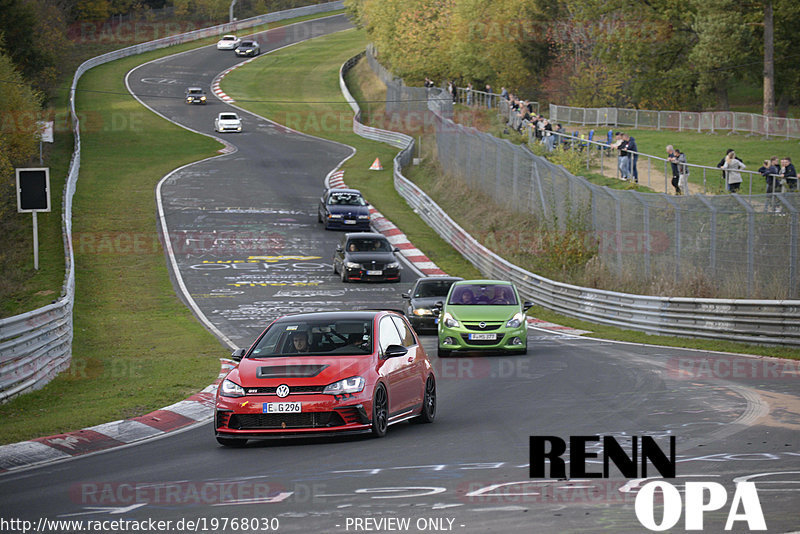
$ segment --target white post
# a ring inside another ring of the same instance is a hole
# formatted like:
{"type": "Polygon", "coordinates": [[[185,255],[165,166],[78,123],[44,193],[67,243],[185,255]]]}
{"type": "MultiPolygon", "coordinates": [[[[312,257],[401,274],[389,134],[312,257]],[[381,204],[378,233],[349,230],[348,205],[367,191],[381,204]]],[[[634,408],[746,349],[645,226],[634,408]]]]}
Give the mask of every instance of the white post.
{"type": "Polygon", "coordinates": [[[33,238],[34,260],[34,269],[38,270],[39,266],[38,255],[38,233],[37,212],[33,210],[32,214],[33,238]]]}
{"type": "Polygon", "coordinates": [[[232,0],[232,1],[229,8],[229,21],[230,23],[234,22],[235,18],[234,20],[233,9],[237,2],[237,0],[232,0]]]}

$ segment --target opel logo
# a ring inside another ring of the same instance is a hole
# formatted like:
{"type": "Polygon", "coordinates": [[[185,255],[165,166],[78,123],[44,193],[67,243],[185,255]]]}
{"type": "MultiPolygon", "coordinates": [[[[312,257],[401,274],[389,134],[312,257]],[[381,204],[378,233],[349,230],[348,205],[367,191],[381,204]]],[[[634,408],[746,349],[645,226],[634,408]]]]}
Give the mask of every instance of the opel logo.
{"type": "Polygon", "coordinates": [[[486,327],[486,323],[484,322],[480,322],[479,325],[480,328],[483,329],[486,327]]]}
{"type": "Polygon", "coordinates": [[[276,389],[276,393],[278,397],[283,398],[288,396],[290,392],[288,386],[284,384],[282,385],[281,385],[276,389]]]}

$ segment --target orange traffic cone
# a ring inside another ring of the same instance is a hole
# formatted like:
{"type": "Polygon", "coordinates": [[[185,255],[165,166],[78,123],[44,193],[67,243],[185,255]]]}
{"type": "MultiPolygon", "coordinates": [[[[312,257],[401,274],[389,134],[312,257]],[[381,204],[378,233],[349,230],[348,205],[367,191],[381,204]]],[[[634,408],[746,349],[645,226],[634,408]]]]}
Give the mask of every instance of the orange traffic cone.
{"type": "Polygon", "coordinates": [[[369,169],[372,170],[383,170],[383,168],[379,160],[379,158],[376,158],[373,163],[369,169]]]}

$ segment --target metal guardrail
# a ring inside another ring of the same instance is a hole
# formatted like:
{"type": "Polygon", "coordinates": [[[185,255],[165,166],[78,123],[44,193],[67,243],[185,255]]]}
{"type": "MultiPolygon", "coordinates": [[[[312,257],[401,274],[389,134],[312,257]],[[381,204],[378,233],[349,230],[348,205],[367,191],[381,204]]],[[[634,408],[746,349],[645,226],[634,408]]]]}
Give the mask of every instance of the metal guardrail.
{"type": "MultiPolygon", "coordinates": [[[[455,222],[422,190],[402,175],[402,167],[410,161],[414,145],[413,138],[407,136],[407,144],[394,159],[394,183],[397,191],[429,226],[488,277],[513,281],[524,297],[539,305],[563,314],[592,322],[641,331],[652,334],[684,336],[751,343],[800,346],[800,300],[701,299],[647,296],[587,288],[557,282],[537,275],[510,263],[483,246],[455,222]]],[[[358,117],[358,106],[345,86],[343,75],[359,58],[353,58],[340,69],[340,85],[346,98],[358,117]]],[[[457,126],[438,112],[439,100],[431,100],[430,109],[444,127],[451,131],[457,126]]],[[[365,127],[354,122],[354,132],[360,135],[365,127]]],[[[390,132],[369,132],[370,135],[383,136],[390,132]]]]}
{"type": "Polygon", "coordinates": [[[267,14],[235,22],[215,26],[135,45],[89,59],[78,67],[73,77],[70,95],[70,112],[73,126],[74,148],[64,189],[62,201],[62,233],[65,249],[66,273],[61,295],[55,303],[26,313],[0,320],[0,402],[4,402],[19,394],[41,388],[60,372],[68,368],[71,360],[71,346],[73,335],[73,318],[72,313],[75,295],[74,253],[72,243],[72,202],[79,174],[81,154],[80,123],[75,107],[75,94],[78,82],[84,73],[96,66],[125,57],[196,40],[291,18],[343,9],[343,0],[296,8],[267,14]]]}

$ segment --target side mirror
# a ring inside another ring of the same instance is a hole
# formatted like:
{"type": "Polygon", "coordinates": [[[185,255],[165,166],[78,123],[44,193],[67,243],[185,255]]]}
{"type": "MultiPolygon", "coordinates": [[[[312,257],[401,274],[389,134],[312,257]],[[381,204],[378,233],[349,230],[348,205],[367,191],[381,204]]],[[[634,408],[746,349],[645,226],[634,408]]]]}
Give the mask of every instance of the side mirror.
{"type": "Polygon", "coordinates": [[[441,309],[436,307],[435,307],[431,309],[431,311],[434,317],[439,317],[441,314],[441,309]]]}
{"type": "Polygon", "coordinates": [[[336,246],[336,252],[341,252],[343,250],[341,244],[340,244],[336,246]]]}
{"type": "Polygon", "coordinates": [[[535,305],[532,302],[526,301],[523,304],[523,311],[526,311],[535,305]]]}
{"type": "Polygon", "coordinates": [[[438,301],[434,303],[434,306],[440,310],[442,309],[444,305],[443,301],[438,301]]]}
{"type": "Polygon", "coordinates": [[[402,293],[401,296],[404,299],[410,299],[410,294],[408,293],[402,293]]]}
{"type": "Polygon", "coordinates": [[[394,247],[392,251],[392,252],[397,253],[401,252],[399,251],[401,250],[397,247],[394,247]]]}
{"type": "Polygon", "coordinates": [[[237,362],[241,361],[248,349],[240,348],[236,350],[231,354],[231,359],[237,362]]]}
{"type": "Polygon", "coordinates": [[[399,357],[406,355],[408,353],[408,349],[404,346],[398,345],[392,344],[394,345],[389,345],[386,349],[384,353],[384,357],[388,359],[388,358],[399,357]]]}

